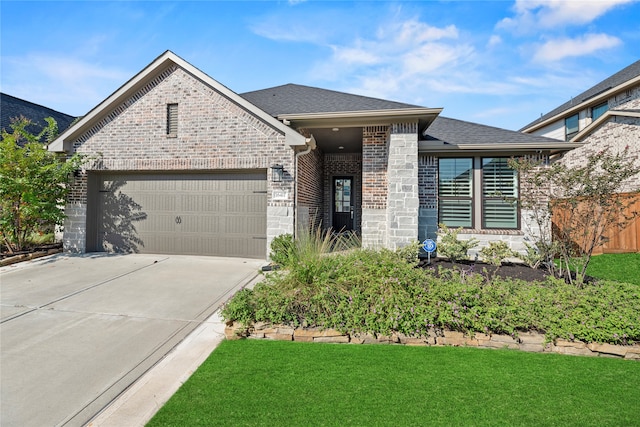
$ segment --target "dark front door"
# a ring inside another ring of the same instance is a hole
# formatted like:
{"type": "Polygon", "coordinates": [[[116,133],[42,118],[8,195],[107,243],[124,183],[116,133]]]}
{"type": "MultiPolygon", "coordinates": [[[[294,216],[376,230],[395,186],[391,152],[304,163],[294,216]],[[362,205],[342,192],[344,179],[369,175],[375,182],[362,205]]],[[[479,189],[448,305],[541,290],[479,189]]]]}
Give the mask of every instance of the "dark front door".
{"type": "Polygon", "coordinates": [[[333,204],[333,229],[337,231],[342,231],[353,230],[354,218],[354,214],[353,177],[334,177],[333,182],[334,203],[333,204]]]}

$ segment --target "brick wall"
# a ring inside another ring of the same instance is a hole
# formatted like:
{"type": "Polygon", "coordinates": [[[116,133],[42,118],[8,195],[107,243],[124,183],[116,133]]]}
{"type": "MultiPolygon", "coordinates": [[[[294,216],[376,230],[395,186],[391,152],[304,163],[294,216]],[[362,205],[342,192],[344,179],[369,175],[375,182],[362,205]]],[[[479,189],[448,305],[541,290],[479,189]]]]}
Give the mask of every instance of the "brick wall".
{"type": "Polygon", "coordinates": [[[387,172],[388,156],[387,143],[390,129],[386,126],[370,126],[363,128],[362,171],[362,189],[363,197],[362,204],[363,208],[382,209],[386,209],[387,199],[387,172]]]}
{"type": "MultiPolygon", "coordinates": [[[[73,145],[75,152],[93,156],[95,160],[86,167],[90,171],[110,170],[133,171],[184,171],[195,170],[206,171],[221,170],[264,169],[270,177],[270,166],[277,163],[283,165],[285,171],[283,183],[274,183],[268,178],[268,216],[267,245],[273,237],[284,232],[293,232],[294,151],[285,144],[285,137],[276,129],[250,113],[179,67],[172,66],[161,71],[144,87],[105,115],[103,119],[77,139],[73,145]],[[171,103],[178,103],[178,131],[175,137],[166,134],[167,105],[171,103]],[[274,190],[280,190],[285,197],[273,201],[274,190]]],[[[85,170],[74,186],[68,201],[71,208],[68,212],[79,212],[67,220],[65,232],[70,236],[83,236],[80,224],[86,224],[87,175],[85,170]]],[[[68,240],[66,249],[83,248],[85,243],[68,240]]]]}
{"type": "MultiPolygon", "coordinates": [[[[620,153],[626,149],[631,157],[640,168],[640,118],[616,116],[611,118],[604,124],[584,140],[585,145],[569,152],[564,155],[562,161],[569,166],[583,165],[587,156],[591,154],[595,154],[603,150],[608,149],[612,153],[620,153]]],[[[626,192],[640,189],[640,173],[626,181],[621,187],[621,192],[626,192]]]]}
{"type": "Polygon", "coordinates": [[[320,148],[316,148],[307,154],[302,155],[298,157],[298,221],[299,219],[298,227],[310,226],[314,228],[326,223],[323,208],[323,199],[324,195],[323,180],[323,160],[324,156],[320,148]]]}

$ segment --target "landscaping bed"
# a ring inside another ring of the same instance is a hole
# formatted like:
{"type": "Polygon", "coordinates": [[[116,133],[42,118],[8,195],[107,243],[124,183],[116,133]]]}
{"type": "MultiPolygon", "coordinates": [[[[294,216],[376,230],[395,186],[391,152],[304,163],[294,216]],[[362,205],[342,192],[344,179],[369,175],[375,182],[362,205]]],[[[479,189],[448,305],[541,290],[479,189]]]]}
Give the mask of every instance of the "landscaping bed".
{"type": "Polygon", "coordinates": [[[629,283],[600,280],[584,283],[580,286],[543,274],[526,266],[506,265],[499,267],[474,263],[458,263],[452,265],[438,259],[430,265],[409,256],[407,252],[357,250],[347,253],[300,260],[281,271],[272,273],[252,290],[245,289],[237,293],[225,306],[222,315],[229,322],[238,322],[249,327],[261,323],[297,328],[332,329],[349,336],[370,334],[374,337],[400,335],[419,339],[430,336],[432,331],[443,336],[447,331],[460,333],[472,339],[477,334],[506,336],[516,340],[526,334],[542,334],[545,344],[563,340],[585,346],[590,343],[628,345],[640,342],[640,287],[629,283]]]}

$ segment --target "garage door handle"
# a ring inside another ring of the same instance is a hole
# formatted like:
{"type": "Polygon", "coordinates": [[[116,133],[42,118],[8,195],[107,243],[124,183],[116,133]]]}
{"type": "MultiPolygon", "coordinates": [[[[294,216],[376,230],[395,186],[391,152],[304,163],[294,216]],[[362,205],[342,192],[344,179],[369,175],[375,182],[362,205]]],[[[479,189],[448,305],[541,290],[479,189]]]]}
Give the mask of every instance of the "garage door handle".
{"type": "Polygon", "coordinates": [[[181,224],[182,220],[180,216],[177,216],[175,219],[175,223],[177,224],[181,224]]]}

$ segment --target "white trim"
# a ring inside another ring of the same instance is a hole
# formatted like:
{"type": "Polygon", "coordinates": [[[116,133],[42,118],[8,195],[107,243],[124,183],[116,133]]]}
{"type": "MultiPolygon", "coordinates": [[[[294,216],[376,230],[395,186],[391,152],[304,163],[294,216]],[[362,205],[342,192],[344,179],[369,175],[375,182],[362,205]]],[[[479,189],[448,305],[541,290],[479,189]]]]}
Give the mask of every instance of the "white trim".
{"type": "Polygon", "coordinates": [[[525,151],[548,150],[555,150],[566,151],[583,146],[583,144],[574,142],[540,143],[498,143],[476,144],[467,144],[455,145],[446,143],[438,140],[438,141],[418,141],[419,152],[449,152],[472,151],[525,151]]]}
{"type": "Polygon", "coordinates": [[[597,119],[591,123],[573,137],[569,142],[581,142],[585,138],[595,131],[610,118],[618,116],[627,117],[631,117],[640,118],[640,111],[616,110],[608,110],[597,119]]]}
{"type": "Polygon", "coordinates": [[[526,133],[531,133],[556,121],[569,116],[573,115],[590,106],[595,106],[615,95],[634,86],[640,82],[640,75],[595,96],[587,99],[555,115],[548,118],[543,121],[522,129],[521,132],[526,133]]]}

